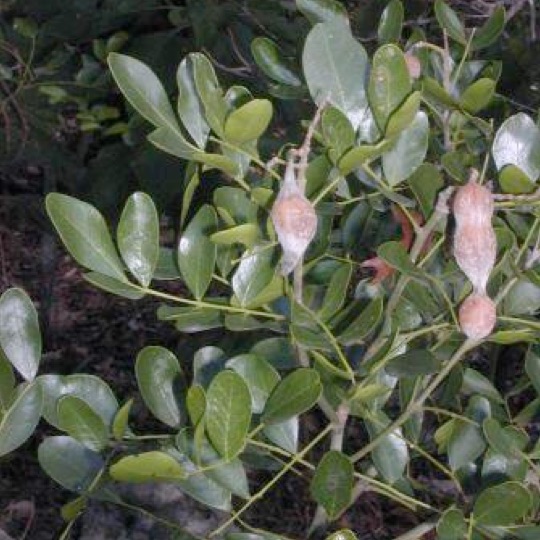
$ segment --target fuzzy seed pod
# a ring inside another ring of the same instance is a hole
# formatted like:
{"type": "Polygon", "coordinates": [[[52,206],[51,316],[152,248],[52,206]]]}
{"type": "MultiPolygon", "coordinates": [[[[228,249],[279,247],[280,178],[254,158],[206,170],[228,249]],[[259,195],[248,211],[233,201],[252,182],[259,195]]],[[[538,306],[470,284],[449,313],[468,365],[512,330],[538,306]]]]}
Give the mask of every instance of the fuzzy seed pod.
{"type": "Polygon", "coordinates": [[[283,250],[283,257],[281,263],[281,273],[285,276],[292,272],[303,256],[314,236],[317,229],[317,216],[314,208],[310,201],[304,196],[297,184],[291,164],[287,168],[283,184],[271,211],[271,216],[278,238],[283,250]]]}
{"type": "Polygon", "coordinates": [[[459,312],[459,321],[462,331],[469,339],[478,340],[485,338],[492,332],[496,322],[496,307],[494,302],[488,297],[484,295],[474,293],[467,297],[460,307],[459,312]]]}
{"type": "Polygon", "coordinates": [[[404,55],[410,77],[413,79],[419,79],[421,75],[422,67],[420,61],[417,56],[413,55],[413,54],[409,52],[404,55]]]}
{"type": "Polygon", "coordinates": [[[496,237],[491,223],[494,207],[491,191],[473,181],[457,190],[453,204],[453,209],[456,225],[454,237],[454,255],[459,266],[471,282],[476,293],[485,294],[487,283],[496,258],[496,237]]]}

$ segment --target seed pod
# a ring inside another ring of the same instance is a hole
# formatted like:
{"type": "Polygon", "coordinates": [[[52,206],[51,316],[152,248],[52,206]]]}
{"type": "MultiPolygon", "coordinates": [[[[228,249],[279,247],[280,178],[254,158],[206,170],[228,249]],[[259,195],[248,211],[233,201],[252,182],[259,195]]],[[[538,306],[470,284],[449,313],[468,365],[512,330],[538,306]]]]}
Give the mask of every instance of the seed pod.
{"type": "Polygon", "coordinates": [[[422,67],[420,61],[417,56],[413,55],[412,53],[408,52],[404,56],[409,74],[412,79],[419,79],[421,75],[422,67]]]}
{"type": "Polygon", "coordinates": [[[488,336],[492,331],[496,322],[496,307],[494,302],[488,297],[484,295],[473,293],[463,302],[459,310],[459,321],[462,332],[469,338],[475,340],[479,340],[488,336]]]}
{"type": "Polygon", "coordinates": [[[454,255],[459,266],[473,285],[474,289],[477,293],[485,294],[487,283],[496,258],[496,237],[491,223],[494,207],[491,191],[472,180],[466,185],[457,190],[453,204],[453,209],[456,225],[454,237],[454,255]]]}
{"type": "Polygon", "coordinates": [[[317,216],[314,208],[310,201],[303,195],[296,181],[291,163],[287,167],[283,184],[271,211],[271,216],[278,238],[283,250],[283,257],[281,263],[281,272],[284,276],[292,272],[299,262],[316,233],[317,227],[317,216]]]}

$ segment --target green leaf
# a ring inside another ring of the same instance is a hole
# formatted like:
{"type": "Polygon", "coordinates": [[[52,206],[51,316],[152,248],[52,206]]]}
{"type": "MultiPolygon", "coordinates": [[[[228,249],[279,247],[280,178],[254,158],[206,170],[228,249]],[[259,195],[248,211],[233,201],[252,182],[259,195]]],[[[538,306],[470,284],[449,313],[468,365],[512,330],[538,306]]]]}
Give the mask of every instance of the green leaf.
{"type": "Polygon", "coordinates": [[[147,137],[148,141],[161,150],[182,159],[195,159],[197,148],[191,145],[178,130],[174,130],[166,126],[162,126],[150,133],[147,137]]]}
{"type": "Polygon", "coordinates": [[[293,454],[297,452],[298,448],[299,424],[299,420],[298,416],[294,416],[286,421],[265,426],[263,432],[267,439],[281,448],[293,454]]]}
{"type": "Polygon", "coordinates": [[[506,14],[505,9],[502,5],[498,5],[493,11],[491,15],[480,28],[477,29],[472,39],[471,48],[475,50],[488,47],[496,41],[504,30],[506,19],[506,14]]]}
{"type": "Polygon", "coordinates": [[[404,9],[401,0],[391,0],[387,5],[384,10],[381,17],[378,28],[378,39],[380,44],[392,43],[400,41],[404,16],[404,9]]]}
{"type": "Polygon", "coordinates": [[[11,365],[5,357],[0,347],[0,419],[12,401],[16,383],[15,375],[11,366],[11,365]]]}
{"type": "Polygon", "coordinates": [[[179,331],[187,333],[195,333],[223,326],[223,313],[213,308],[201,308],[185,306],[176,307],[160,306],[158,309],[157,316],[159,320],[166,320],[174,322],[175,326],[179,331]]]}
{"type": "Polygon", "coordinates": [[[442,29],[446,30],[447,35],[462,45],[466,45],[467,39],[464,26],[455,11],[451,8],[442,0],[436,0],[435,5],[435,14],[438,22],[442,29]]]}
{"type": "Polygon", "coordinates": [[[251,223],[245,223],[228,229],[216,232],[209,237],[211,241],[217,244],[231,245],[236,244],[242,244],[249,248],[251,248],[256,243],[260,236],[260,230],[257,224],[251,223]]]}
{"type": "Polygon", "coordinates": [[[475,114],[488,106],[495,94],[496,82],[488,78],[481,78],[466,88],[466,90],[462,93],[460,103],[464,110],[472,114],[475,114]]]}
{"type": "Polygon", "coordinates": [[[421,92],[417,91],[409,95],[398,109],[392,113],[388,121],[385,136],[389,138],[396,136],[411,126],[415,120],[421,103],[421,92]]]}
{"type": "MultiPolygon", "coordinates": [[[[219,213],[223,208],[232,217],[234,224],[249,223],[257,223],[258,205],[250,199],[244,190],[239,188],[227,186],[223,186],[216,189],[213,193],[213,202],[219,213]]],[[[269,194],[273,197],[273,191],[269,194]]]]}
{"type": "Polygon", "coordinates": [[[38,458],[41,468],[56,482],[66,489],[79,493],[85,492],[91,485],[96,477],[100,472],[104,463],[102,458],[96,453],[90,450],[69,436],[55,436],[46,438],[40,445],[38,449],[38,458]]]}
{"type": "Polygon", "coordinates": [[[432,163],[424,163],[408,178],[408,183],[412,190],[418,202],[423,215],[426,219],[432,214],[437,196],[438,192],[444,187],[444,181],[440,172],[432,163]]]}
{"type": "Polygon", "coordinates": [[[515,458],[520,456],[521,448],[519,437],[516,437],[516,433],[513,428],[507,429],[503,429],[497,420],[493,418],[488,418],[484,420],[482,427],[485,437],[491,447],[498,453],[510,458],[515,458]]]}
{"type": "Polygon", "coordinates": [[[361,343],[368,334],[372,332],[381,319],[383,311],[383,301],[382,297],[377,297],[372,300],[338,337],[339,341],[345,345],[351,345],[355,343],[361,343]]]}
{"type": "Polygon", "coordinates": [[[65,522],[69,522],[73,521],[79,517],[86,508],[87,504],[87,499],[82,496],[74,499],[66,503],[62,506],[60,511],[62,518],[65,522]]]}
{"type": "Polygon", "coordinates": [[[250,250],[246,250],[238,267],[232,278],[232,289],[241,307],[257,307],[254,302],[260,294],[271,282],[275,274],[274,251],[266,246],[260,245],[250,250]]]}
{"type": "Polygon", "coordinates": [[[504,299],[504,314],[512,316],[525,315],[534,316],[540,308],[540,287],[525,278],[520,278],[512,287],[504,299]]]}
{"type": "Polygon", "coordinates": [[[108,57],[108,64],[112,74],[118,86],[128,101],[144,118],[157,127],[166,127],[172,131],[179,130],[175,115],[163,86],[153,71],[142,62],[134,58],[117,53],[110,53],[108,57]]]}
{"type": "Polygon", "coordinates": [[[340,267],[333,275],[330,281],[323,300],[322,305],[318,313],[319,318],[324,321],[328,320],[340,310],[345,300],[352,273],[352,265],[347,263],[340,266],[340,267]]]}
{"type": "MultiPolygon", "coordinates": [[[[379,443],[371,452],[372,459],[375,466],[387,483],[393,484],[401,478],[409,461],[409,455],[407,445],[403,437],[401,428],[397,428],[381,439],[379,443]]],[[[375,439],[390,423],[390,419],[380,411],[375,415],[374,413],[370,419],[365,419],[366,426],[371,440],[375,439]]]]}
{"type": "Polygon", "coordinates": [[[510,481],[489,488],[483,491],[478,497],[475,502],[473,510],[475,522],[482,525],[491,526],[505,526],[514,524],[524,517],[528,513],[532,503],[532,498],[530,492],[521,483],[510,481]]]}
{"type": "Polygon", "coordinates": [[[227,362],[226,367],[233,370],[242,377],[248,388],[251,396],[251,408],[254,414],[261,414],[267,400],[272,391],[279,381],[280,377],[276,370],[263,358],[254,354],[243,354],[232,358],[227,362]]]}
{"type": "Polygon", "coordinates": [[[324,22],[330,22],[336,19],[344,23],[348,22],[347,14],[346,10],[342,4],[334,0],[296,0],[296,5],[299,11],[313,24],[324,22]]]}
{"type": "Polygon", "coordinates": [[[82,277],[93,286],[110,293],[131,300],[138,300],[144,297],[145,293],[137,289],[133,284],[115,279],[103,274],[94,272],[83,273],[82,277]]]}
{"type": "Polygon", "coordinates": [[[177,110],[184,127],[200,149],[204,149],[210,132],[210,128],[204,116],[203,105],[199,97],[196,87],[192,57],[188,55],[182,61],[179,66],[176,74],[176,78],[179,91],[177,110]]]}
{"type": "Polygon", "coordinates": [[[84,401],[79,398],[69,395],[63,397],[58,401],[57,412],[60,430],[67,432],[73,438],[81,443],[88,448],[97,452],[103,450],[106,446],[108,442],[108,430],[102,418],[84,401]]]}
{"type": "Polygon", "coordinates": [[[112,433],[114,437],[117,441],[121,441],[126,433],[129,429],[128,425],[129,417],[130,412],[133,404],[134,399],[129,399],[118,411],[115,416],[113,421],[112,428],[112,433]]]}
{"type": "Polygon", "coordinates": [[[481,429],[472,423],[465,421],[457,420],[452,431],[447,450],[450,467],[454,472],[466,466],[477,459],[484,452],[486,445],[481,429]]]}
{"type": "Polygon", "coordinates": [[[42,343],[37,312],[29,297],[21,288],[10,288],[4,292],[0,298],[0,348],[3,352],[5,357],[24,378],[29,381],[34,379],[38,370],[42,347],[42,343]]]}
{"type": "Polygon", "coordinates": [[[398,135],[394,146],[389,150],[383,154],[382,162],[384,174],[387,181],[392,187],[397,185],[406,179],[418,169],[424,161],[427,152],[429,139],[429,123],[427,115],[423,111],[419,111],[416,116],[413,122],[398,135]]]}
{"type": "Polygon", "coordinates": [[[66,395],[71,395],[79,398],[86,402],[93,410],[99,414],[107,426],[110,426],[118,409],[118,403],[114,395],[108,385],[98,377],[92,375],[82,374],[75,374],[66,376],[54,375],[45,375],[38,378],[43,391],[44,402],[43,413],[44,418],[52,425],[59,428],[59,422],[57,412],[57,407],[59,399],[66,395]]]}
{"type": "Polygon", "coordinates": [[[364,145],[350,149],[339,161],[338,164],[340,171],[344,176],[349,174],[356,169],[360,168],[364,164],[374,160],[381,156],[389,147],[389,141],[384,140],[375,145],[364,145]]]}
{"type": "Polygon", "coordinates": [[[292,417],[300,414],[311,408],[318,399],[322,390],[322,386],[318,372],[309,368],[301,368],[294,371],[288,375],[277,385],[267,401],[263,414],[262,419],[265,424],[273,424],[282,422],[292,417]]]}
{"type": "Polygon", "coordinates": [[[118,226],[117,235],[117,240],[120,253],[128,268],[136,279],[145,287],[149,285],[154,273],[159,257],[159,218],[155,205],[149,196],[141,192],[136,192],[130,196],[122,212],[118,226]]]}
{"type": "Polygon", "coordinates": [[[273,112],[272,103],[265,99],[255,99],[233,111],[227,116],[224,129],[224,135],[226,139],[239,143],[244,143],[258,139],[266,130],[272,118],[273,112]]]}
{"type": "Polygon", "coordinates": [[[369,102],[378,127],[382,133],[386,132],[388,121],[393,112],[403,103],[412,90],[411,80],[403,53],[396,45],[388,44],[379,48],[374,54],[372,69],[370,75],[368,90],[369,102]]]}
{"type": "Polygon", "coordinates": [[[69,196],[58,193],[51,193],[46,198],[46,208],[49,216],[67,249],[77,262],[89,269],[121,281],[127,281],[124,272],[123,266],[119,258],[106,225],[105,221],[99,211],[91,205],[69,196]]]}
{"type": "Polygon", "coordinates": [[[338,531],[337,531],[332,534],[325,539],[327,540],[357,540],[356,536],[351,530],[347,529],[343,529],[338,531]]]}
{"type": "Polygon", "coordinates": [[[217,252],[215,244],[209,238],[217,227],[217,217],[214,209],[209,205],[204,205],[199,210],[186,229],[180,239],[178,247],[178,262],[180,271],[185,282],[190,291],[197,300],[202,300],[211,282],[216,260],[217,252]]]}
{"type": "Polygon", "coordinates": [[[393,358],[385,365],[385,370],[391,375],[400,378],[413,378],[436,373],[440,368],[440,362],[438,358],[427,349],[414,349],[393,358]]]}
{"type": "Polygon", "coordinates": [[[352,496],[353,478],[354,468],[349,458],[339,451],[331,450],[325,454],[319,463],[315,471],[311,484],[310,489],[313,499],[324,508],[330,520],[334,520],[351,504],[352,496]]]}
{"type": "Polygon", "coordinates": [[[114,480],[127,483],[164,482],[170,482],[185,478],[186,474],[181,465],[172,457],[164,452],[156,451],[150,451],[139,454],[124,457],[112,465],[109,470],[110,475],[114,480]]]}
{"type": "Polygon", "coordinates": [[[251,396],[248,388],[242,377],[231,371],[221,371],[212,381],[207,392],[206,427],[209,438],[214,447],[225,460],[229,460],[237,456],[244,447],[251,420],[251,396]]]}
{"type": "Polygon", "coordinates": [[[364,47],[354,39],[348,26],[340,19],[318,24],[311,30],[306,39],[303,52],[303,69],[310,93],[314,101],[319,104],[325,100],[346,115],[355,131],[363,118],[367,108],[367,102],[364,82],[368,67],[368,59],[364,47]]]}
{"type": "Polygon", "coordinates": [[[175,384],[183,375],[178,361],[174,354],[167,349],[159,346],[148,346],[141,350],[137,356],[135,367],[138,386],[145,403],[155,417],[165,424],[175,428],[179,427],[182,419],[179,405],[176,399],[177,390],[175,384]]]}
{"type": "Polygon", "coordinates": [[[531,182],[535,182],[540,175],[540,130],[529,116],[523,113],[519,113],[505,120],[497,132],[493,144],[492,152],[495,163],[499,171],[507,165],[513,165],[520,169],[528,178],[531,182]]]}
{"type": "Polygon", "coordinates": [[[467,532],[468,528],[462,510],[455,508],[451,508],[446,510],[437,523],[437,534],[439,540],[463,540],[467,532]]]}
{"type": "Polygon", "coordinates": [[[417,268],[411,260],[407,251],[400,241],[391,241],[380,245],[376,254],[388,264],[403,274],[412,277],[421,278],[423,275],[420,269],[417,268]]]}
{"type": "Polygon", "coordinates": [[[530,193],[534,190],[535,185],[521,169],[514,165],[507,165],[499,172],[499,184],[503,193],[518,194],[525,194],[530,193]]]}
{"type": "Polygon", "coordinates": [[[228,108],[211,62],[203,53],[193,53],[189,55],[193,66],[193,70],[196,88],[203,105],[207,122],[215,133],[222,137],[228,108]]]}
{"type": "Polygon", "coordinates": [[[466,394],[476,394],[487,397],[489,399],[495,402],[504,403],[504,399],[493,385],[487,378],[477,371],[471,368],[465,368],[463,375],[463,383],[461,391],[466,394]]]}
{"type": "Polygon", "coordinates": [[[270,78],[280,83],[293,86],[301,86],[301,80],[287,65],[285,61],[282,57],[278,46],[275,42],[265,37],[256,37],[251,44],[251,51],[254,59],[258,67],[270,78]]]}
{"type": "Polygon", "coordinates": [[[328,107],[323,112],[321,122],[322,133],[326,143],[330,147],[331,151],[336,153],[338,159],[350,148],[355,144],[355,133],[348,119],[340,110],[333,107],[328,107]]]}
{"type": "Polygon", "coordinates": [[[6,455],[20,446],[31,436],[39,421],[42,410],[42,392],[39,383],[36,381],[19,387],[21,390],[15,399],[0,419],[0,457],[6,455]]]}
{"type": "Polygon", "coordinates": [[[540,356],[537,352],[537,348],[530,348],[526,355],[525,362],[525,369],[528,376],[537,394],[540,396],[540,356]]]}
{"type": "MultiPolygon", "coordinates": [[[[184,179],[185,186],[182,198],[182,207],[180,217],[179,229],[183,230],[188,213],[191,208],[194,195],[200,183],[200,174],[199,167],[194,164],[187,167],[185,173],[185,181],[184,179]]],[[[174,266],[176,269],[176,264],[174,266]]]]}

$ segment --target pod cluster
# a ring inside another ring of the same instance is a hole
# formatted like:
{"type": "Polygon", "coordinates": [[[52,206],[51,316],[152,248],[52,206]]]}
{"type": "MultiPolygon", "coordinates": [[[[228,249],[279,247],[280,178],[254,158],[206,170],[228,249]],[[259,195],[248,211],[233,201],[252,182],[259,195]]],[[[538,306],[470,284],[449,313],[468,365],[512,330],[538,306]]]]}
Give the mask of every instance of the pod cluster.
{"type": "Polygon", "coordinates": [[[461,305],[459,311],[459,320],[462,332],[470,339],[478,340],[487,337],[492,331],[496,322],[496,304],[488,297],[486,289],[488,280],[495,263],[496,255],[496,238],[492,223],[492,218],[494,209],[493,198],[489,189],[477,183],[474,177],[466,185],[457,189],[453,203],[453,211],[456,227],[454,237],[454,255],[457,263],[472,284],[473,292],[461,305]]]}

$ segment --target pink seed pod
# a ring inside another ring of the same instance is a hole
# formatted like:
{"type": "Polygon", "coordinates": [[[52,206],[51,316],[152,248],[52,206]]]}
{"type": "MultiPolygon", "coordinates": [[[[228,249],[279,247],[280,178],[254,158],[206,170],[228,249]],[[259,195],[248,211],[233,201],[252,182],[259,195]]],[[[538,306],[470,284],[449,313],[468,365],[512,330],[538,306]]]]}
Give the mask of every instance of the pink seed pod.
{"type": "Polygon", "coordinates": [[[317,229],[317,216],[313,205],[302,193],[296,182],[292,166],[288,166],[282,186],[271,211],[271,217],[281,246],[283,250],[283,257],[281,263],[281,273],[285,276],[294,270],[313,239],[317,229]]]}
{"type": "Polygon", "coordinates": [[[473,285],[475,292],[485,295],[488,279],[496,260],[496,237],[491,223],[494,207],[491,191],[471,180],[468,184],[458,189],[453,202],[453,209],[456,225],[454,237],[454,256],[459,266],[473,285]]]}
{"type": "Polygon", "coordinates": [[[461,330],[469,339],[480,340],[491,334],[496,322],[496,305],[490,298],[484,295],[473,293],[461,305],[459,311],[459,321],[461,330]]]}
{"type": "Polygon", "coordinates": [[[408,71],[411,78],[416,80],[420,78],[422,69],[421,63],[417,56],[407,51],[404,56],[408,71]]]}

